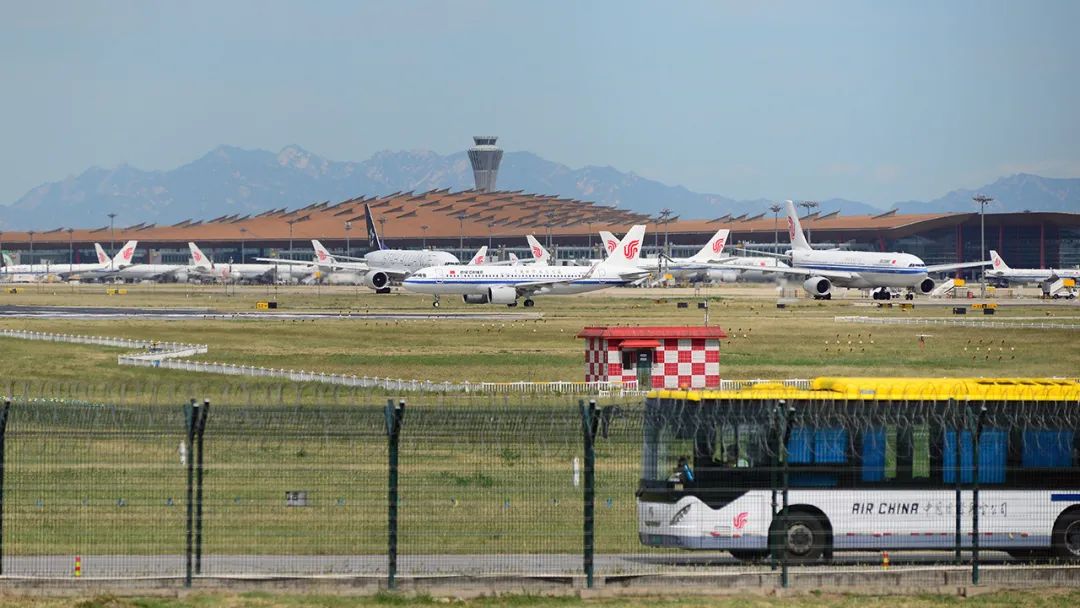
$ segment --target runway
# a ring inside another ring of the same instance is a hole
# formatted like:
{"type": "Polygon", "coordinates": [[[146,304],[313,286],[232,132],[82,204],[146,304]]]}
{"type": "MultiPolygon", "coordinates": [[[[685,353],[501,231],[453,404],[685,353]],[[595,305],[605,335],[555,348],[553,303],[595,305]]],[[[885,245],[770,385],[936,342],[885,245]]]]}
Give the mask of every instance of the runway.
{"type": "Polygon", "coordinates": [[[0,305],[0,318],[96,320],[121,319],[164,320],[235,320],[240,321],[263,320],[301,321],[312,320],[411,320],[478,321],[504,321],[537,320],[544,317],[542,312],[369,312],[352,310],[344,311],[271,311],[242,312],[217,310],[206,308],[146,308],[124,307],[65,307],[41,306],[0,305]]]}

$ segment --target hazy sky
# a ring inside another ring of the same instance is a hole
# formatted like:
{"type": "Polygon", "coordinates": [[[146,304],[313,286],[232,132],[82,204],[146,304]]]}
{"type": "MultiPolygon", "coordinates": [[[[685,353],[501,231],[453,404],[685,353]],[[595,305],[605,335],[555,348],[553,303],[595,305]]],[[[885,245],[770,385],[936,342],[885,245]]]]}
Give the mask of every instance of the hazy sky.
{"type": "Polygon", "coordinates": [[[737,197],[844,197],[879,204],[935,197],[957,187],[977,187],[1000,176],[1023,171],[1058,177],[1080,177],[1080,2],[821,2],[588,2],[584,1],[394,2],[193,2],[0,0],[0,202],[11,203],[34,185],[79,173],[91,165],[168,169],[192,160],[219,144],[276,150],[292,142],[335,160],[362,160],[382,149],[431,149],[444,154],[467,148],[472,134],[497,134],[506,150],[527,150],[572,167],[603,164],[695,190],[737,197]]]}

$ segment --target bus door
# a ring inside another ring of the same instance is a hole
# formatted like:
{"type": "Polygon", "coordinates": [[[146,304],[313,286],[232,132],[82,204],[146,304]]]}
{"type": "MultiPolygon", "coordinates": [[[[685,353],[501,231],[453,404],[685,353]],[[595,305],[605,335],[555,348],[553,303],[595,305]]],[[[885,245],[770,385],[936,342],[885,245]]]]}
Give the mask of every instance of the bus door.
{"type": "Polygon", "coordinates": [[[653,351],[650,349],[637,350],[636,357],[636,374],[639,389],[646,388],[651,388],[652,384],[651,379],[653,361],[653,351]]]}

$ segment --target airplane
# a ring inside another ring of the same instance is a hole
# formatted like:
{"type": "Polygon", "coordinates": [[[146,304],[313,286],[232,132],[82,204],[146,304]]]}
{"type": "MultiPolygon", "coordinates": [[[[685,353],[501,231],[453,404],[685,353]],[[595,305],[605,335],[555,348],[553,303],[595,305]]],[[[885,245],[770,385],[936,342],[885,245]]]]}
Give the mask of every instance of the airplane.
{"type": "Polygon", "coordinates": [[[918,256],[899,252],[877,252],[830,250],[813,250],[803,234],[793,202],[789,200],[784,203],[787,210],[789,234],[792,249],[789,253],[792,264],[788,267],[757,267],[750,265],[723,263],[728,268],[757,271],[804,278],[803,289],[816,299],[830,300],[833,285],[850,288],[871,289],[873,299],[887,300],[892,298],[892,288],[907,288],[911,299],[914,291],[928,295],[936,284],[927,274],[990,265],[990,261],[947,264],[927,266],[918,256]]]}
{"type": "MultiPolygon", "coordinates": [[[[350,270],[357,273],[361,283],[380,294],[389,293],[391,281],[398,282],[402,279],[423,268],[449,264],[461,264],[457,257],[445,251],[391,249],[386,247],[375,229],[374,220],[369,206],[364,204],[370,251],[362,257],[332,256],[321,244],[316,247],[317,263],[322,267],[327,265],[343,270],[350,270]]],[[[311,264],[305,262],[256,258],[261,261],[273,261],[284,265],[311,264]]]]}
{"type": "MultiPolygon", "coordinates": [[[[170,277],[182,282],[186,282],[188,275],[189,266],[177,264],[131,264],[117,268],[97,273],[97,278],[108,279],[116,279],[136,281],[147,280],[157,280],[170,277]]],[[[95,247],[99,260],[103,258],[107,259],[104,250],[99,244],[95,243],[95,247]]]]}
{"type": "Polygon", "coordinates": [[[110,259],[100,245],[95,242],[95,248],[98,259],[98,263],[82,263],[78,264],[52,263],[13,265],[9,264],[11,258],[5,254],[5,265],[0,271],[0,277],[9,277],[3,280],[19,282],[33,282],[46,280],[50,276],[57,277],[65,280],[73,278],[102,278],[117,269],[129,266],[137,243],[133,240],[126,243],[116,255],[110,259]]]}
{"type": "Polygon", "coordinates": [[[292,266],[284,265],[280,266],[274,263],[243,263],[239,264],[225,263],[216,263],[206,256],[194,242],[189,242],[188,246],[191,253],[192,263],[189,269],[189,276],[207,278],[217,281],[268,281],[273,279],[282,280],[294,280],[299,281],[310,276],[315,271],[314,263],[295,261],[303,264],[294,271],[292,266]]]}
{"type": "Polygon", "coordinates": [[[994,279],[1004,285],[1014,282],[1019,284],[1052,282],[1064,278],[1080,279],[1080,269],[1058,269],[1010,268],[996,250],[990,250],[990,254],[993,268],[985,271],[985,276],[989,279],[994,279]]]}
{"type": "Polygon", "coordinates": [[[522,297],[525,308],[534,306],[533,297],[539,295],[569,295],[635,283],[651,274],[637,265],[645,231],[645,225],[635,225],[620,242],[620,248],[612,256],[589,267],[575,266],[484,266],[446,265],[429,267],[418,271],[403,281],[404,287],[410,291],[434,295],[433,307],[440,307],[440,295],[460,295],[466,304],[504,304],[513,308],[522,297]]]}

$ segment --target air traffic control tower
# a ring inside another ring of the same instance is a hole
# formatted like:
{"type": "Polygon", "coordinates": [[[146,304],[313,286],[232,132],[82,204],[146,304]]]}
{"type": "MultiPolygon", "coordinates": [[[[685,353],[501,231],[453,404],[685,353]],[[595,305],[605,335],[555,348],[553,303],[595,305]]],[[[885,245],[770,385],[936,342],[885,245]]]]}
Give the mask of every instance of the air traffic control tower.
{"type": "Polygon", "coordinates": [[[496,183],[499,165],[503,154],[502,150],[495,145],[497,136],[473,136],[475,145],[467,151],[473,168],[475,184],[475,190],[479,192],[490,192],[496,190],[496,183]]]}

